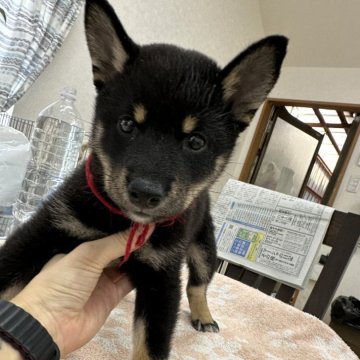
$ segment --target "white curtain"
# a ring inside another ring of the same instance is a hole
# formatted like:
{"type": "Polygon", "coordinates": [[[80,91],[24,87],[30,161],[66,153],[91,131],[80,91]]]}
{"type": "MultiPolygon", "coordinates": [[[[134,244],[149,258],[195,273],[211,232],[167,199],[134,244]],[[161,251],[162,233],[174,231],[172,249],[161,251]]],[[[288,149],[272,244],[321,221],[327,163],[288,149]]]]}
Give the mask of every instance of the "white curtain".
{"type": "Polygon", "coordinates": [[[21,97],[51,61],[65,39],[77,17],[85,0],[0,0],[0,9],[4,10],[6,18],[6,23],[0,13],[0,111],[6,111],[21,97]]]}

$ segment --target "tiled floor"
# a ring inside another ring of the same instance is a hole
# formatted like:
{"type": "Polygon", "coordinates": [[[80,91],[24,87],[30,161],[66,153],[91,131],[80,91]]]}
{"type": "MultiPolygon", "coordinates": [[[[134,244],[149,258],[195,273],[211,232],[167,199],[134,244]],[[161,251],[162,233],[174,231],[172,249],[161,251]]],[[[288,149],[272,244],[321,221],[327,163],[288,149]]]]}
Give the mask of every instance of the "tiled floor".
{"type": "MultiPolygon", "coordinates": [[[[348,296],[352,295],[359,299],[360,299],[360,247],[358,246],[356,251],[352,258],[341,282],[335,294],[334,298],[340,295],[348,296]]],[[[314,281],[310,281],[306,289],[300,293],[295,306],[301,309],[305,303],[306,299],[308,295],[311,291],[314,284],[314,281]]],[[[330,321],[330,308],[329,308],[323,320],[327,323],[331,322],[330,321]]]]}

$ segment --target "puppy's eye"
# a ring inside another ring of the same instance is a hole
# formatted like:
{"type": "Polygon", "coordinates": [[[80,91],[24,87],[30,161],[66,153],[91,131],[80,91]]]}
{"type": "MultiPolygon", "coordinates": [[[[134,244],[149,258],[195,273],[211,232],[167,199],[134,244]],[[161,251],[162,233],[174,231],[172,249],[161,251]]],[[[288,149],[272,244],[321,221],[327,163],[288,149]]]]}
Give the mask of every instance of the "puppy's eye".
{"type": "Polygon", "coordinates": [[[205,139],[201,135],[195,134],[194,135],[190,135],[186,140],[186,143],[189,148],[194,151],[199,151],[205,147],[206,143],[205,139]]]}
{"type": "Polygon", "coordinates": [[[119,131],[126,133],[130,133],[134,130],[135,126],[136,126],[134,121],[130,118],[123,118],[119,120],[117,126],[119,131]]]}

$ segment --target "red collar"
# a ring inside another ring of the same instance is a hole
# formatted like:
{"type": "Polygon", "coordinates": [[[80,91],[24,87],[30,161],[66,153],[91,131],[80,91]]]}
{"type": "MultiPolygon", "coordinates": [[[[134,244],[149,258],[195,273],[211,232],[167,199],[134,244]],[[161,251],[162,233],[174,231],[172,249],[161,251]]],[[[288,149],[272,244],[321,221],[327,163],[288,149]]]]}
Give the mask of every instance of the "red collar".
{"type": "MultiPolygon", "coordinates": [[[[112,213],[123,217],[129,219],[124,212],[110,204],[101,194],[96,187],[94,180],[94,177],[91,171],[91,165],[94,155],[90,154],[87,159],[85,163],[85,172],[87,184],[90,189],[95,197],[112,213]]],[[[149,224],[143,224],[131,222],[131,228],[128,240],[126,246],[125,254],[122,260],[118,266],[119,267],[127,261],[130,256],[132,246],[134,239],[135,234],[139,228],[142,229],[140,235],[136,241],[136,246],[141,247],[146,241],[146,237],[149,230],[149,224]]],[[[178,219],[182,221],[182,217],[176,216],[156,224],[158,225],[165,226],[170,226],[174,224],[178,219]]]]}

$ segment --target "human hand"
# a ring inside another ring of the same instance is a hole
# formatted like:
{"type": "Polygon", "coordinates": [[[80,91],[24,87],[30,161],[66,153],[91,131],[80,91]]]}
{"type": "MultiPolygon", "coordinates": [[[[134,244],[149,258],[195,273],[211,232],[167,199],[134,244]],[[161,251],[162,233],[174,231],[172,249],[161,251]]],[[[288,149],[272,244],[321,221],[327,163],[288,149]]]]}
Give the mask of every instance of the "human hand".
{"type": "MultiPolygon", "coordinates": [[[[113,309],[123,297],[127,295],[133,288],[126,275],[113,268],[106,268],[112,260],[124,255],[129,231],[125,231],[99,240],[83,243],[67,255],[57,255],[45,265],[44,269],[11,301],[29,313],[41,323],[48,331],[58,346],[63,357],[87,343],[99,330],[113,309]]],[[[150,225],[147,237],[149,237],[154,229],[154,225],[150,225]]],[[[135,240],[141,234],[141,226],[135,235],[135,240]]]]}

